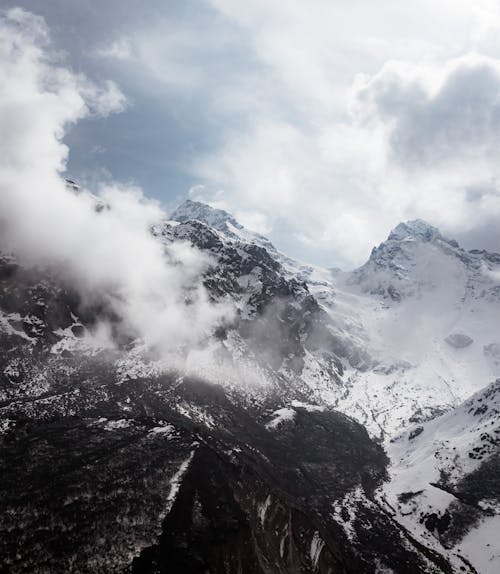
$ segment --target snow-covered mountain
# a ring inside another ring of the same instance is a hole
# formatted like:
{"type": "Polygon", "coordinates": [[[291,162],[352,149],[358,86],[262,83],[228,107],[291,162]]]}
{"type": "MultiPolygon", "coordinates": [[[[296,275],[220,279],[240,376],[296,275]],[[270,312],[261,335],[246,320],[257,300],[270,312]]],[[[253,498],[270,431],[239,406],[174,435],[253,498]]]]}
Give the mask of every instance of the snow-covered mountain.
{"type": "MultiPolygon", "coordinates": [[[[447,572],[448,563],[441,555],[414,542],[410,534],[373,497],[386,475],[387,457],[357,422],[331,409],[286,398],[303,395],[300,390],[286,390],[287,378],[263,396],[259,388],[252,403],[248,389],[211,384],[178,370],[178,365],[148,361],[140,344],[126,340],[113,348],[99,345],[91,333],[103,310],[99,308],[85,309],[77,294],[48,269],[24,269],[10,256],[0,260],[2,327],[0,335],[1,435],[0,554],[4,570],[11,572],[206,572],[332,572],[378,572],[382,567],[401,572],[409,562],[413,573],[447,572]]],[[[296,296],[298,302],[309,297],[303,285],[296,296]]],[[[275,276],[264,275],[264,287],[275,276]]],[[[254,321],[261,318],[256,306],[254,321]]],[[[258,296],[270,296],[265,288],[258,296]]]]}
{"type": "MultiPolygon", "coordinates": [[[[351,273],[335,273],[295,261],[279,252],[259,235],[243,229],[228,213],[188,200],[173,214],[171,218],[208,225],[215,220],[221,245],[254,250],[261,246],[278,266],[276,276],[265,280],[275,284],[277,276],[307,291],[317,305],[316,316],[321,334],[315,337],[310,325],[306,327],[309,341],[320,338],[320,344],[302,346],[294,351],[294,358],[300,358],[286,386],[302,387],[310,402],[326,403],[356,418],[375,436],[390,436],[413,421],[425,419],[456,405],[500,375],[498,322],[500,318],[500,255],[483,252],[462,250],[455,241],[444,238],[437,229],[421,221],[402,223],[391,232],[387,240],[373,250],[366,264],[351,273]],[[336,357],[336,370],[330,368],[336,357]]],[[[175,235],[189,238],[200,247],[214,249],[200,243],[197,231],[182,226],[176,228],[175,235]]],[[[252,274],[245,277],[245,293],[254,293],[263,287],[259,278],[252,274]]],[[[228,275],[227,258],[218,273],[222,276],[228,275]]],[[[251,301],[245,300],[243,307],[247,313],[251,307],[251,301]]],[[[275,366],[266,378],[273,378],[275,366]]],[[[233,286],[227,292],[237,292],[233,286]]]]}
{"type": "Polygon", "coordinates": [[[499,485],[500,461],[500,380],[497,380],[454,409],[422,425],[416,425],[388,444],[387,451],[391,458],[390,481],[383,486],[381,497],[398,519],[417,536],[429,544],[433,543],[436,548],[446,548],[451,554],[458,552],[472,563],[480,573],[493,574],[500,570],[500,549],[498,545],[498,533],[500,525],[500,489],[499,485]]]}
{"type": "MultiPolygon", "coordinates": [[[[232,320],[210,335],[205,346],[184,352],[157,352],[124,328],[123,322],[98,299],[89,306],[75,287],[54,269],[23,267],[13,254],[3,254],[0,261],[0,459],[3,475],[0,550],[9,571],[70,572],[332,572],[489,572],[484,557],[471,549],[479,533],[492,531],[497,519],[499,493],[488,477],[481,493],[474,489],[478,476],[494,476],[498,455],[498,383],[486,386],[500,376],[500,255],[466,250],[421,220],[399,224],[360,268],[346,274],[295,261],[278,251],[267,238],[243,228],[228,212],[188,200],[150,231],[164,247],[186,241],[210,258],[202,280],[213,303],[229,302],[235,310],[232,320]],[[477,519],[461,522],[465,509],[472,505],[477,519]],[[82,523],[100,525],[94,533],[82,527],[82,523]],[[72,543],[61,548],[54,542],[64,537],[72,543]],[[27,498],[25,484],[35,496],[27,498]],[[105,317],[107,329],[98,329],[105,317]]],[[[490,558],[499,548],[491,542],[490,558]]]]}
{"type": "Polygon", "coordinates": [[[438,229],[420,220],[417,220],[399,224],[389,235],[387,240],[373,250],[367,263],[349,275],[348,284],[357,285],[362,292],[380,296],[386,300],[399,302],[409,297],[422,298],[430,293],[441,302],[445,294],[453,305],[475,299],[484,298],[490,300],[498,300],[500,293],[498,286],[500,265],[500,255],[477,250],[466,251],[461,248],[456,241],[443,237],[438,229]]]}
{"type": "Polygon", "coordinates": [[[444,238],[438,230],[419,220],[398,225],[385,242],[374,248],[368,262],[355,271],[339,276],[336,286],[338,306],[348,315],[358,317],[367,334],[367,350],[379,363],[367,373],[352,372],[350,376],[351,396],[344,399],[339,407],[347,410],[375,432],[392,434],[412,420],[421,420],[456,405],[500,375],[497,353],[500,337],[498,329],[500,314],[500,255],[480,251],[464,251],[455,241],[444,238]]]}

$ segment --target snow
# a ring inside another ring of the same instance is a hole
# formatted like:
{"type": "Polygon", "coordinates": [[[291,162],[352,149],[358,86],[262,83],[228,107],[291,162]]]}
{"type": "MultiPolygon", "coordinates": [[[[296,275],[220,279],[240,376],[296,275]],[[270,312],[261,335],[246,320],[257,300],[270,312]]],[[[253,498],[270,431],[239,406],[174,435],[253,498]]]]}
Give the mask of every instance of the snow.
{"type": "Polygon", "coordinates": [[[296,415],[296,411],[292,408],[284,407],[273,412],[271,416],[274,418],[265,425],[266,429],[271,430],[275,430],[279,428],[284,423],[293,421],[296,415]]]}
{"type": "Polygon", "coordinates": [[[107,421],[103,428],[107,431],[113,431],[122,429],[129,428],[132,426],[132,422],[128,419],[118,419],[120,420],[107,421]]]}
{"type": "Polygon", "coordinates": [[[307,411],[308,412],[322,412],[327,408],[323,405],[318,405],[306,403],[299,401],[295,400],[291,402],[292,407],[297,408],[301,408],[307,411]]]}
{"type": "Polygon", "coordinates": [[[189,468],[194,456],[196,449],[193,449],[190,453],[188,457],[181,463],[178,469],[175,473],[170,480],[170,490],[167,499],[166,509],[162,514],[162,519],[169,513],[174,503],[182,483],[182,479],[185,474],[189,468]]]}
{"type": "Polygon", "coordinates": [[[73,316],[74,323],[70,326],[64,329],[60,328],[53,331],[54,334],[60,338],[50,349],[51,354],[60,354],[66,351],[73,352],[84,352],[88,354],[94,354],[106,349],[110,349],[112,344],[107,334],[103,331],[89,332],[86,328],[83,332],[83,336],[79,337],[75,336],[72,328],[76,326],[81,327],[81,323],[73,316]]]}
{"type": "Polygon", "coordinates": [[[403,222],[397,225],[389,234],[389,240],[407,241],[409,240],[422,239],[428,241],[437,238],[441,238],[441,235],[438,229],[430,225],[422,220],[418,219],[413,221],[403,222]]]}
{"type": "Polygon", "coordinates": [[[225,232],[229,232],[228,222],[233,229],[237,230],[242,227],[229,213],[221,209],[217,209],[200,202],[190,200],[186,200],[171,214],[169,219],[179,222],[184,222],[192,220],[197,220],[208,225],[213,228],[219,231],[225,232]]]}
{"type": "Polygon", "coordinates": [[[358,486],[345,494],[343,498],[335,502],[332,511],[332,516],[343,528],[345,533],[350,541],[354,541],[356,537],[354,522],[356,518],[356,509],[358,502],[363,501],[368,502],[361,487],[358,486]],[[348,517],[346,521],[345,518],[346,512],[348,517]]]}
{"type": "Polygon", "coordinates": [[[390,568],[389,568],[383,564],[377,559],[374,564],[376,569],[375,572],[377,574],[397,574],[390,568]]]}
{"type": "Polygon", "coordinates": [[[289,535],[288,528],[288,522],[285,526],[283,530],[283,534],[280,540],[280,544],[279,549],[281,559],[282,558],[284,557],[285,548],[285,544],[287,540],[289,535]]]}
{"type": "Polygon", "coordinates": [[[149,355],[147,346],[142,341],[135,341],[133,348],[116,362],[116,367],[119,383],[129,380],[148,377],[155,378],[168,370],[166,360],[153,360],[149,355]]]}
{"type": "Polygon", "coordinates": [[[30,342],[34,342],[36,340],[29,336],[21,329],[16,329],[13,325],[19,324],[23,322],[23,318],[21,317],[19,313],[6,313],[0,309],[0,330],[8,335],[21,337],[23,339],[30,342]]]}
{"type": "MultiPolygon", "coordinates": [[[[330,311],[333,316],[340,310],[342,314],[358,318],[364,335],[347,330],[345,335],[352,345],[362,344],[377,365],[408,365],[405,369],[398,368],[384,374],[380,366],[361,372],[355,368],[348,369],[347,380],[348,393],[332,403],[338,408],[358,419],[375,436],[392,436],[405,426],[416,410],[421,409],[424,417],[432,414],[431,409],[450,409],[500,375],[500,364],[484,349],[493,349],[498,337],[498,325],[500,321],[500,301],[493,301],[484,295],[493,284],[481,271],[482,265],[476,256],[466,255],[439,239],[437,242],[415,242],[402,248],[397,243],[398,255],[377,255],[362,268],[351,274],[339,277],[336,286],[336,305],[330,311]],[[465,348],[453,348],[444,341],[452,333],[465,334],[474,342],[465,348]],[[402,300],[395,302],[379,296],[378,291],[395,283],[402,300]],[[393,263],[398,257],[405,260],[409,270],[401,275],[401,266],[394,272],[393,263]]],[[[382,253],[386,247],[378,247],[382,253]]]]}
{"type": "MultiPolygon", "coordinates": [[[[476,394],[460,406],[422,425],[422,432],[413,438],[410,438],[415,426],[406,431],[401,437],[386,445],[387,451],[393,462],[392,473],[392,481],[399,483],[400,492],[424,488],[431,482],[438,482],[441,471],[446,471],[451,481],[473,471],[482,461],[469,456],[475,446],[484,443],[483,450],[487,456],[489,448],[485,437],[500,427],[500,382],[496,382],[476,394]],[[487,407],[486,412],[479,412],[479,407],[487,407]]],[[[495,450],[490,447],[490,453],[495,450]]]]}
{"type": "Polygon", "coordinates": [[[484,518],[479,525],[466,535],[459,545],[460,553],[464,555],[473,565],[480,574],[498,574],[500,571],[500,549],[499,545],[500,525],[500,515],[498,515],[484,518]]]}
{"type": "Polygon", "coordinates": [[[167,439],[172,439],[175,435],[175,427],[170,424],[164,424],[157,426],[153,427],[149,432],[150,435],[158,435],[163,436],[167,439]]]}
{"type": "Polygon", "coordinates": [[[215,428],[216,424],[215,419],[206,411],[197,405],[193,405],[185,401],[175,404],[175,409],[182,415],[188,418],[204,425],[211,429],[215,428]]]}
{"type": "Polygon", "coordinates": [[[257,508],[260,522],[262,527],[263,526],[264,526],[265,519],[267,511],[271,504],[272,499],[271,495],[268,495],[263,503],[259,504],[257,508]]]}
{"type": "Polygon", "coordinates": [[[310,556],[313,568],[313,572],[317,570],[319,559],[322,551],[325,546],[325,543],[321,537],[318,531],[315,531],[311,542],[310,551],[310,556]]]}
{"type": "MultiPolygon", "coordinates": [[[[430,483],[440,484],[442,472],[447,475],[448,484],[453,484],[474,470],[493,453],[497,451],[495,431],[500,432],[500,380],[474,395],[458,407],[422,425],[419,434],[415,435],[416,424],[396,439],[385,444],[392,463],[389,469],[390,479],[382,488],[378,495],[382,504],[387,503],[387,507],[399,522],[425,543],[432,546],[441,552],[445,551],[438,541],[420,522],[421,513],[442,515],[455,499],[453,495],[430,483]],[[470,457],[476,447],[481,447],[481,457],[470,457]],[[402,501],[398,495],[412,493],[402,501]]],[[[473,528],[453,550],[467,557],[480,574],[498,571],[500,551],[498,547],[498,531],[500,516],[497,515],[484,520],[479,526],[473,528]],[[492,540],[495,527],[497,538],[492,540]]],[[[480,502],[480,506],[487,507],[498,513],[497,505],[486,499],[480,502]]]]}
{"type": "Polygon", "coordinates": [[[14,419],[4,418],[0,420],[0,435],[5,433],[9,431],[10,430],[12,426],[14,426],[16,421],[14,419]]]}

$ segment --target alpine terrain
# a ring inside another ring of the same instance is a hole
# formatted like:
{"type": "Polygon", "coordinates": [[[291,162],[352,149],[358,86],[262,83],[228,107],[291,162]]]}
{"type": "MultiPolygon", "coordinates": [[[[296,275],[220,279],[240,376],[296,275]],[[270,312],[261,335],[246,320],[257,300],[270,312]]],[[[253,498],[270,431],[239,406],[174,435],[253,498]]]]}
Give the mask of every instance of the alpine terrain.
{"type": "MultiPolygon", "coordinates": [[[[139,337],[104,296],[87,300],[73,280],[58,267],[26,261],[4,246],[0,259],[0,573],[71,573],[351,574],[500,573],[500,254],[466,249],[421,219],[398,224],[361,267],[350,272],[311,266],[284,256],[268,239],[245,228],[226,212],[189,199],[149,230],[164,251],[167,266],[171,245],[191,245],[210,260],[202,279],[210,304],[228,306],[233,312],[195,348],[160,349],[139,337]]],[[[102,217],[110,207],[96,198],[93,217],[102,217]]],[[[71,181],[67,193],[84,193],[71,181]]]]}

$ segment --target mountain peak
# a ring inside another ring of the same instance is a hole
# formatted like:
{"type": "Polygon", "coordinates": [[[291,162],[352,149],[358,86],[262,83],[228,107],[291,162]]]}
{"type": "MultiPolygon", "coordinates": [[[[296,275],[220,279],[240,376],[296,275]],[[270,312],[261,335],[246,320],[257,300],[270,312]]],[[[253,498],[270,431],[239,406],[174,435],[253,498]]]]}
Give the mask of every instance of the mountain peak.
{"type": "Polygon", "coordinates": [[[188,199],[181,204],[170,216],[169,219],[176,222],[183,223],[194,220],[200,221],[221,233],[227,238],[257,245],[278,256],[277,250],[267,238],[246,228],[235,219],[233,215],[222,209],[215,208],[207,204],[201,202],[188,199]]]}
{"type": "Polygon", "coordinates": [[[215,208],[207,204],[189,199],[183,202],[170,216],[171,220],[183,223],[190,220],[198,220],[220,231],[228,232],[228,223],[237,229],[242,229],[242,227],[231,214],[224,210],[215,208]]]}
{"type": "Polygon", "coordinates": [[[436,239],[443,239],[443,238],[439,230],[435,227],[420,219],[417,219],[400,223],[389,233],[388,240],[402,241],[409,240],[420,240],[426,242],[436,239]]]}

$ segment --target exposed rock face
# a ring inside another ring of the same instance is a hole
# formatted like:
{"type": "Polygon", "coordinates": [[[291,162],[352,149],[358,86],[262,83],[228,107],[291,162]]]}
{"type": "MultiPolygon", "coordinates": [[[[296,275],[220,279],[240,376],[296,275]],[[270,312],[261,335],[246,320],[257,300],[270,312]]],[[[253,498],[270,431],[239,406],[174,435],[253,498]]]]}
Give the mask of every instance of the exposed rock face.
{"type": "Polygon", "coordinates": [[[311,412],[297,407],[296,422],[275,433],[267,430],[241,409],[228,401],[221,390],[196,381],[187,381],[173,390],[174,379],[164,378],[155,382],[137,381],[115,387],[78,389],[85,407],[69,416],[62,413],[46,421],[14,420],[1,445],[2,476],[1,555],[9,572],[206,572],[375,572],[372,557],[400,572],[406,563],[412,563],[408,572],[427,572],[435,562],[448,572],[445,559],[413,546],[406,534],[372,499],[373,492],[384,476],[386,459],[380,447],[372,443],[360,426],[333,412],[311,412]],[[171,408],[177,400],[211,416],[211,430],[194,422],[171,408]],[[344,520],[351,527],[351,540],[343,529],[344,520]],[[131,409],[120,410],[120,403],[133,405],[131,409]]]}

